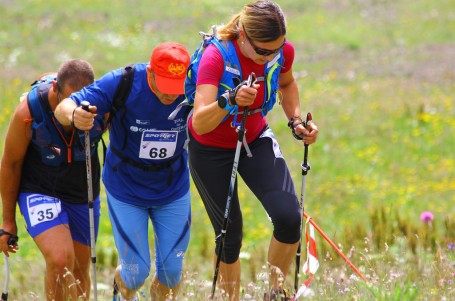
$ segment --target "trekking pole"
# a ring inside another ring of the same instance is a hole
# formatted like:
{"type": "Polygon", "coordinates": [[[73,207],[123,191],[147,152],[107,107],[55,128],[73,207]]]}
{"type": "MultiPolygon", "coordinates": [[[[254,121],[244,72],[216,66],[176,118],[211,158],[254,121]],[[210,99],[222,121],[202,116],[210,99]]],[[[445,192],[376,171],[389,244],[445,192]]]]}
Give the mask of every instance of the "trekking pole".
{"type": "MultiPolygon", "coordinates": [[[[1,301],[7,301],[8,299],[8,293],[9,279],[10,273],[8,257],[5,253],[4,256],[4,272],[5,278],[4,285],[1,296],[1,301]]],[[[10,233],[10,237],[7,242],[8,246],[13,246],[17,245],[18,237],[11,234],[10,233]]]]}
{"type": "Polygon", "coordinates": [[[117,301],[117,297],[119,292],[119,289],[114,276],[113,287],[113,301],[117,301]]]}
{"type": "MultiPolygon", "coordinates": [[[[304,212],[304,199],[306,184],[306,175],[310,169],[310,165],[308,163],[308,149],[309,145],[305,143],[304,146],[304,159],[302,165],[302,181],[301,198],[300,202],[301,208],[303,215],[316,229],[323,237],[334,249],[345,261],[362,280],[368,283],[367,279],[365,277],[349,260],[329,238],[307,213],[304,212]]],[[[299,244],[296,257],[295,285],[295,290],[298,291],[298,277],[300,264],[301,248],[301,237],[299,244]]],[[[305,124],[307,127],[308,122],[312,121],[312,117],[311,113],[307,113],[305,124]]],[[[303,231],[303,220],[302,225],[301,234],[303,231]]]]}
{"type": "MultiPolygon", "coordinates": [[[[304,156],[303,161],[301,165],[302,171],[302,181],[301,185],[300,206],[302,218],[304,213],[304,206],[306,183],[306,178],[307,174],[310,169],[310,165],[308,163],[308,154],[309,144],[304,143],[304,156]]],[[[294,287],[296,292],[298,289],[298,278],[300,266],[301,252],[302,239],[303,227],[304,224],[302,219],[301,226],[301,232],[300,239],[296,255],[295,277],[294,281],[295,281],[294,287]]],[[[312,121],[312,115],[308,111],[304,125],[305,128],[309,122],[312,121]]]]}
{"type": "Polygon", "coordinates": [[[315,223],[311,217],[310,217],[305,213],[304,212],[304,217],[309,220],[309,221],[323,237],[332,247],[345,261],[358,276],[366,283],[368,283],[367,279],[365,277],[355,266],[339,249],[328,237],[319,226],[315,223]]]}
{"type": "MultiPolygon", "coordinates": [[[[227,200],[224,217],[223,223],[220,235],[220,243],[219,248],[217,252],[217,256],[214,275],[212,285],[211,300],[213,300],[215,292],[221,258],[223,247],[224,249],[224,244],[227,228],[231,200],[233,193],[237,174],[237,170],[239,159],[241,147],[243,140],[245,132],[245,126],[246,118],[248,114],[248,107],[245,107],[243,113],[242,121],[238,128],[238,137],[231,176],[231,178],[227,200]]],[[[249,76],[247,85],[251,87],[254,83],[256,79],[255,74],[252,72],[250,76],[249,76]]]]}
{"type": "MultiPolygon", "coordinates": [[[[92,278],[94,294],[94,300],[97,301],[97,291],[96,268],[96,252],[95,237],[94,214],[94,206],[93,195],[92,178],[91,159],[90,138],[90,134],[88,130],[84,132],[85,138],[86,171],[87,175],[88,197],[89,214],[90,228],[90,238],[91,254],[92,268],[93,272],[92,278]]],[[[90,105],[88,101],[82,101],[81,105],[84,110],[89,111],[89,105],[90,105]]]]}
{"type": "Polygon", "coordinates": [[[8,299],[8,292],[9,278],[9,274],[10,270],[9,269],[8,256],[4,254],[4,272],[5,278],[4,285],[1,296],[1,301],[7,301],[8,299]]]}
{"type": "Polygon", "coordinates": [[[2,293],[1,298],[2,301],[7,301],[8,299],[8,291],[9,279],[9,275],[10,269],[9,271],[8,255],[7,257],[4,253],[4,273],[5,277],[4,286],[2,293]]]}

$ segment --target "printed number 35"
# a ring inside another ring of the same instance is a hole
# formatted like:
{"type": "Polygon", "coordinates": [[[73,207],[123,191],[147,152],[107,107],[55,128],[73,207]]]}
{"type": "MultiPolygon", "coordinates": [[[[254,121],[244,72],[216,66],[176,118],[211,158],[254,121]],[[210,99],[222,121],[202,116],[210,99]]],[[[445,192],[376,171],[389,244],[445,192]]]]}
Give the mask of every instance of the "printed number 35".
{"type": "Polygon", "coordinates": [[[37,220],[40,221],[47,220],[51,220],[54,216],[54,212],[53,214],[52,208],[49,208],[44,211],[42,210],[37,212],[38,216],[39,216],[37,220]]]}

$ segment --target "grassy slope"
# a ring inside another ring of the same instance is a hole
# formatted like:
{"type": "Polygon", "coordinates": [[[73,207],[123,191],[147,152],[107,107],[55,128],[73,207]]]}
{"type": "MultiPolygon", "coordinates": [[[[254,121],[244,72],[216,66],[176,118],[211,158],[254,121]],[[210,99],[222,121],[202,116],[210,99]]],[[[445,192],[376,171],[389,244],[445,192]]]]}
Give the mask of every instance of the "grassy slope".
{"type": "MultiPolygon", "coordinates": [[[[444,1],[301,1],[294,0],[281,3],[288,17],[288,37],[296,47],[295,71],[301,89],[302,111],[311,111],[321,131],[318,143],[310,148],[310,161],[312,168],[308,176],[305,207],[331,238],[349,245],[343,238],[344,228],[356,224],[371,231],[369,213],[373,208],[384,206],[386,214],[391,220],[397,211],[411,222],[417,224],[421,210],[432,210],[440,226],[442,219],[454,215],[454,163],[453,156],[455,123],[453,101],[455,76],[453,34],[455,30],[454,1],[444,1]]],[[[197,31],[208,29],[210,25],[224,21],[242,5],[243,1],[230,1],[228,5],[221,1],[159,1],[153,4],[149,1],[114,1],[107,5],[102,1],[70,1],[1,1],[0,40],[0,135],[4,136],[8,121],[19,96],[40,73],[56,69],[63,59],[81,57],[93,63],[97,76],[128,63],[147,60],[154,45],[165,40],[178,40],[194,50],[199,41],[197,31]]],[[[188,267],[199,273],[195,279],[211,279],[210,264],[200,264],[201,257],[207,260],[211,253],[213,237],[197,192],[193,188],[194,202],[194,220],[191,246],[187,256],[188,267]]],[[[263,260],[271,230],[264,213],[257,213],[258,204],[248,191],[242,191],[245,232],[244,250],[263,260]]],[[[270,114],[270,120],[294,176],[298,193],[300,189],[300,167],[303,147],[290,137],[283,114],[279,108],[270,114]]],[[[107,215],[104,213],[99,244],[108,256],[113,250],[107,215]]],[[[22,231],[22,260],[31,260],[37,252],[28,236],[22,231]]],[[[263,261],[245,260],[245,279],[253,279],[263,261]]],[[[28,278],[23,275],[14,275],[27,287],[28,278]]],[[[34,291],[41,292],[39,284],[34,291]]],[[[438,230],[444,235],[441,225],[438,230]]],[[[364,259],[355,257],[356,262],[364,259]]]]}

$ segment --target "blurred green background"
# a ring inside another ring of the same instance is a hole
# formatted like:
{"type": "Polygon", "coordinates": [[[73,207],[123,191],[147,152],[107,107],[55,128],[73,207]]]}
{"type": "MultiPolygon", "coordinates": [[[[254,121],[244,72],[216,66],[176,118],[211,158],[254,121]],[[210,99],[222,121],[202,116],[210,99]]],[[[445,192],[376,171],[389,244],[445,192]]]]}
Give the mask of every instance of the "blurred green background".
{"type": "MultiPolygon", "coordinates": [[[[455,0],[402,0],[288,0],[278,1],[287,16],[288,30],[287,38],[295,45],[296,56],[293,70],[300,89],[302,113],[311,112],[320,131],[318,142],[310,147],[309,158],[311,169],[307,177],[305,210],[332,239],[347,251],[356,241],[373,240],[380,234],[375,229],[375,210],[379,210],[391,229],[402,223],[421,226],[420,213],[431,210],[435,217],[434,223],[435,235],[441,245],[451,241],[450,230],[455,213],[455,136],[455,0]]],[[[111,70],[130,63],[147,61],[154,46],[165,41],[175,41],[185,44],[191,53],[200,41],[198,31],[208,31],[211,25],[227,22],[231,15],[240,11],[245,1],[194,0],[142,1],[104,1],[96,0],[64,1],[0,0],[0,137],[4,137],[11,115],[18,103],[19,97],[41,73],[57,70],[62,61],[71,58],[82,58],[92,62],[97,78],[111,70]]],[[[264,260],[272,228],[257,199],[241,184],[241,193],[244,224],[244,279],[254,280],[264,260]]],[[[188,270],[197,273],[189,278],[212,280],[211,260],[214,236],[196,190],[193,186],[193,219],[192,238],[187,256],[188,270]]],[[[285,116],[277,105],[268,118],[292,172],[298,195],[300,191],[303,145],[292,138],[285,116]]],[[[103,213],[98,246],[100,268],[105,266],[107,280],[116,257],[103,194],[103,213]]],[[[23,227],[22,218],[18,215],[22,249],[13,259],[39,266],[38,251],[23,227]]],[[[29,275],[22,275],[16,270],[13,275],[22,285],[10,284],[16,292],[29,285],[29,275]]],[[[357,254],[352,259],[368,269],[368,258],[357,254]]],[[[31,288],[38,296],[42,290],[39,282],[31,288]]],[[[384,252],[384,245],[378,245],[374,252],[384,252]]],[[[321,237],[318,245],[328,252],[321,237]]],[[[0,142],[2,151],[4,138],[0,142]]]]}

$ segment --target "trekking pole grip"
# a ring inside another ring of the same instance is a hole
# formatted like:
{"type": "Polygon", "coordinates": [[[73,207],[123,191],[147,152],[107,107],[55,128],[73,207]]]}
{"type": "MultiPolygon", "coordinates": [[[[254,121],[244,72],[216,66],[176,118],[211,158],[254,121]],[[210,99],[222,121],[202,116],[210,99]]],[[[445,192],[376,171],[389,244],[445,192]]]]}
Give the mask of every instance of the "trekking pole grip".
{"type": "MultiPolygon", "coordinates": [[[[309,145],[308,143],[304,143],[304,160],[302,166],[303,169],[309,170],[310,168],[308,164],[308,149],[309,145]]],[[[305,124],[305,128],[310,124],[312,123],[312,114],[309,112],[308,112],[306,117],[305,124]]]]}
{"type": "Polygon", "coordinates": [[[90,104],[88,101],[84,100],[85,101],[82,101],[80,105],[81,105],[81,106],[85,111],[89,112],[89,108],[90,104]]]}

